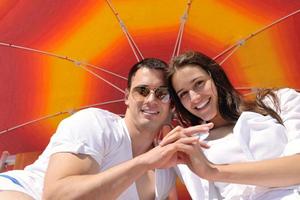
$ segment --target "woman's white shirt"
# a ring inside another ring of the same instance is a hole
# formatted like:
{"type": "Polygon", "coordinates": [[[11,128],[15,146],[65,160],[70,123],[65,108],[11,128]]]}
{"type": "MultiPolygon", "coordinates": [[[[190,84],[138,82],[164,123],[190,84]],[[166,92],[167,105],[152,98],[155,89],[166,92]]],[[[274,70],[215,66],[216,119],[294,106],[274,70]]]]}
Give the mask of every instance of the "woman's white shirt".
{"type": "MultiPolygon", "coordinates": [[[[264,116],[260,114],[252,112],[243,112],[235,125],[232,133],[223,138],[211,141],[207,141],[211,148],[203,150],[208,159],[214,163],[221,164],[239,162],[248,162],[275,158],[295,154],[300,152],[300,94],[292,89],[282,89],[275,92],[278,97],[280,110],[278,113],[283,120],[284,126],[278,123],[275,119],[270,116],[264,116]]],[[[298,186],[294,186],[283,188],[268,188],[249,185],[216,182],[212,183],[200,178],[195,174],[185,165],[179,165],[174,169],[185,184],[192,198],[197,200],[208,199],[244,200],[293,199],[300,199],[298,192],[298,186]]],[[[168,176],[165,175],[163,169],[157,173],[166,180],[175,179],[170,177],[176,174],[168,172],[168,176]]],[[[275,109],[271,100],[267,97],[264,101],[275,109]]],[[[163,191],[157,191],[163,194],[163,191]]]]}

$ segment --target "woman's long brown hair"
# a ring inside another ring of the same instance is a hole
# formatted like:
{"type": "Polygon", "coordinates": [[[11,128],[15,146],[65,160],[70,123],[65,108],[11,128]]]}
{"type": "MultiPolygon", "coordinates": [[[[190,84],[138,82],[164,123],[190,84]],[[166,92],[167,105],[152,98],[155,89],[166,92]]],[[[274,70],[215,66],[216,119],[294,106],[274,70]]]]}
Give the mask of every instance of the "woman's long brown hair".
{"type": "Polygon", "coordinates": [[[168,82],[170,89],[170,93],[178,115],[177,115],[182,124],[187,126],[191,125],[195,125],[203,123],[203,120],[194,115],[185,109],[175,91],[172,84],[172,78],[178,69],[183,68],[189,65],[201,68],[207,72],[211,77],[216,87],[218,95],[218,108],[221,115],[224,119],[230,122],[236,122],[243,111],[250,111],[259,113],[263,115],[269,115],[276,119],[279,123],[283,124],[281,117],[276,113],[279,112],[279,104],[278,99],[274,92],[276,89],[261,89],[257,91],[255,98],[249,99],[244,98],[233,86],[227,76],[225,72],[219,64],[209,57],[199,52],[190,51],[180,55],[172,59],[169,70],[168,75],[168,82]],[[269,97],[272,102],[274,106],[275,110],[264,102],[265,97],[269,97]]]}

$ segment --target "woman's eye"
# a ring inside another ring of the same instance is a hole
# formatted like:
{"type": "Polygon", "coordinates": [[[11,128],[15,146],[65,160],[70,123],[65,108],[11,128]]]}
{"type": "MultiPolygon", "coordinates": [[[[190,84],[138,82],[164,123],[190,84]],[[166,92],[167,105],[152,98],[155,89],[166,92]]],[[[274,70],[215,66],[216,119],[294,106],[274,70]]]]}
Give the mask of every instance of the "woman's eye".
{"type": "Polygon", "coordinates": [[[180,99],[182,99],[186,97],[187,96],[187,92],[183,92],[178,95],[180,99]]]}
{"type": "Polygon", "coordinates": [[[195,89],[198,89],[202,87],[204,82],[205,81],[197,81],[194,86],[195,89]]]}

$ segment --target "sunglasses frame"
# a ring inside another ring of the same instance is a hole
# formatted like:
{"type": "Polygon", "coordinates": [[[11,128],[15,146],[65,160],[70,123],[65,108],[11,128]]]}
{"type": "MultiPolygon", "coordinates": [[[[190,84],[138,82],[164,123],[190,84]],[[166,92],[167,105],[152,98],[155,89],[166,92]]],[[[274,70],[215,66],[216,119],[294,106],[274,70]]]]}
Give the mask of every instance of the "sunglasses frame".
{"type": "Polygon", "coordinates": [[[137,86],[132,89],[132,94],[133,98],[137,101],[141,101],[144,100],[149,97],[150,94],[153,93],[156,99],[157,99],[163,103],[169,103],[170,101],[170,95],[169,90],[167,86],[162,86],[154,88],[151,88],[145,85],[139,85],[141,86],[137,86]],[[162,99],[159,94],[161,90],[162,91],[164,92],[167,91],[167,93],[162,99]],[[146,91],[146,92],[145,96],[142,91],[146,91]],[[165,100],[163,99],[168,98],[165,100]]]}

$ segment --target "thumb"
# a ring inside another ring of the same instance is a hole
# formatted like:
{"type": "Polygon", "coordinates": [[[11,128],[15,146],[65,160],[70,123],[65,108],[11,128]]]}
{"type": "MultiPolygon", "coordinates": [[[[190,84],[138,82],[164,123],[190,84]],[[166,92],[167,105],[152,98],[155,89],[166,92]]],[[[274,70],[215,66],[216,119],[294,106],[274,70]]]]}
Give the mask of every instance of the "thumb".
{"type": "Polygon", "coordinates": [[[163,137],[167,135],[172,129],[171,125],[167,124],[163,126],[161,130],[162,134],[163,137]]]}
{"type": "Polygon", "coordinates": [[[165,136],[166,135],[168,135],[166,134],[172,130],[172,129],[171,125],[167,124],[163,125],[162,127],[154,139],[154,142],[155,146],[159,145],[162,140],[165,136]]]}

